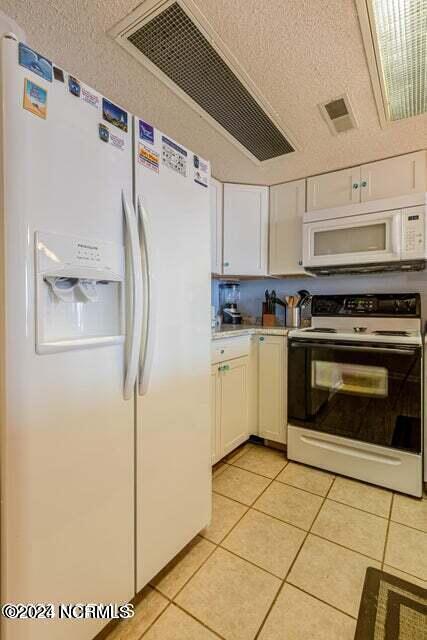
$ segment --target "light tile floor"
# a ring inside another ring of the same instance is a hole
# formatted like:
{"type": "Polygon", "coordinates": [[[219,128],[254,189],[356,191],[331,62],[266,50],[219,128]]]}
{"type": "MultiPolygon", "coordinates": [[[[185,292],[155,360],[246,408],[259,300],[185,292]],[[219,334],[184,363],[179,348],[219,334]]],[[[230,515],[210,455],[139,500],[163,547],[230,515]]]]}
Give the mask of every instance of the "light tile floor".
{"type": "Polygon", "coordinates": [[[121,623],[108,635],[108,640],[243,640],[352,640],[366,568],[370,565],[382,569],[427,588],[427,498],[418,500],[287,461],[283,452],[248,442],[216,466],[213,472],[213,512],[211,525],[198,536],[143,590],[133,619],[121,623]]]}

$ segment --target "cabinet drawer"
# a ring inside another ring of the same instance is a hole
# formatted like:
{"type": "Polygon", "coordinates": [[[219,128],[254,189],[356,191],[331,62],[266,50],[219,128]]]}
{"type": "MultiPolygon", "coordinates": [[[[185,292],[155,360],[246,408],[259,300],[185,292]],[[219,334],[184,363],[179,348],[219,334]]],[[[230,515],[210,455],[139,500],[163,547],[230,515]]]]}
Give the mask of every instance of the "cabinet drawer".
{"type": "Polygon", "coordinates": [[[211,360],[212,364],[244,356],[249,355],[250,345],[250,335],[244,336],[234,337],[212,340],[211,347],[211,360]]]}

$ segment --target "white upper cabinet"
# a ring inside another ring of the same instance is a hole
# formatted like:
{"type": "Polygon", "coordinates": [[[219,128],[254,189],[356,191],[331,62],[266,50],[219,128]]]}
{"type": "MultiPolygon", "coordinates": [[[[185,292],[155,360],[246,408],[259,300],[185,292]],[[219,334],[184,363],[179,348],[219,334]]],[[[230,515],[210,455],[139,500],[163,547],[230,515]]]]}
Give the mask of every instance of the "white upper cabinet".
{"type": "Polygon", "coordinates": [[[307,211],[311,211],[343,206],[360,202],[360,167],[352,168],[325,174],[313,177],[307,179],[307,211]]]}
{"type": "Polygon", "coordinates": [[[223,231],[224,244],[223,249],[223,275],[267,275],[268,251],[268,187],[231,184],[224,184],[223,231]]]}
{"type": "Polygon", "coordinates": [[[223,230],[223,187],[222,183],[211,177],[210,182],[210,213],[211,235],[211,271],[215,274],[222,274],[222,258],[223,240],[222,236],[223,230]]]}
{"type": "Polygon", "coordinates": [[[395,157],[361,166],[361,200],[362,202],[423,192],[427,191],[427,153],[423,151],[418,152],[395,157]]]}
{"type": "MultiPolygon", "coordinates": [[[[378,200],[423,193],[427,191],[427,151],[420,151],[383,160],[340,171],[325,174],[307,179],[307,212],[364,203],[378,200]]],[[[352,210],[346,210],[348,215],[352,210]]]]}
{"type": "Polygon", "coordinates": [[[269,273],[273,275],[298,275],[306,273],[303,268],[302,243],[303,214],[305,210],[305,203],[306,181],[302,179],[297,181],[273,186],[270,190],[270,218],[269,273]]]}

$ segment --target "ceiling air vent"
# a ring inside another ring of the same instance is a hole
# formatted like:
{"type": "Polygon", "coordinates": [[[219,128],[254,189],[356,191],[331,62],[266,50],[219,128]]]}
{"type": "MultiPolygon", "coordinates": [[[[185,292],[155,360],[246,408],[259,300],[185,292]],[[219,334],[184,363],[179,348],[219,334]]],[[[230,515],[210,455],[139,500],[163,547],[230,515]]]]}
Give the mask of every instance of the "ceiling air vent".
{"type": "Polygon", "coordinates": [[[120,24],[112,33],[125,48],[158,75],[157,69],[161,71],[160,77],[182,97],[205,116],[210,116],[209,120],[224,132],[260,162],[295,151],[294,147],[285,136],[255,97],[253,92],[243,83],[213,45],[214,38],[206,37],[206,29],[201,30],[183,8],[183,2],[161,4],[161,11],[153,11],[150,16],[141,16],[140,20],[134,21],[119,33],[120,24]]]}
{"type": "Polygon", "coordinates": [[[337,98],[329,102],[319,105],[320,110],[332,134],[335,135],[358,127],[349,101],[348,96],[344,95],[337,98]]]}

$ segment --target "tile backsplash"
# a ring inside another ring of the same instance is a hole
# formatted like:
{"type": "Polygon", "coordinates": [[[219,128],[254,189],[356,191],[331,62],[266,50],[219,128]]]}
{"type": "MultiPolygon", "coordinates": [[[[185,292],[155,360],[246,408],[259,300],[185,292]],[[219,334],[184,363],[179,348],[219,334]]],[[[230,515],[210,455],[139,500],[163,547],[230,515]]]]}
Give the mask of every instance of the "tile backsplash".
{"type": "MultiPolygon", "coordinates": [[[[241,291],[240,310],[243,316],[261,317],[261,307],[264,296],[265,289],[275,290],[278,297],[282,298],[286,295],[291,295],[304,288],[313,294],[368,293],[395,293],[416,292],[420,293],[423,322],[427,322],[427,271],[410,273],[381,274],[366,276],[351,275],[343,276],[311,277],[290,278],[282,279],[269,278],[253,280],[241,280],[241,291]]],[[[219,304],[218,286],[220,281],[212,279],[212,303],[217,309],[219,304]]],[[[284,323],[284,314],[281,308],[277,306],[277,315],[279,323],[284,323]]]]}

